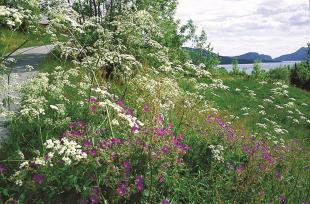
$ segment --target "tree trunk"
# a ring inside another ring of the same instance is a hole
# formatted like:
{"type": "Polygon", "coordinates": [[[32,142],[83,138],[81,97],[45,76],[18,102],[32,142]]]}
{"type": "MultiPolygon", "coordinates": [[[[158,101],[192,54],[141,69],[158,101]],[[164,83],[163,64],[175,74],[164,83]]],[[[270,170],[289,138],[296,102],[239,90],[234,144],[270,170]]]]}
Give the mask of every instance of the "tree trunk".
{"type": "Polygon", "coordinates": [[[97,18],[98,17],[97,8],[96,1],[94,0],[93,1],[94,14],[97,18]]]}
{"type": "Polygon", "coordinates": [[[79,4],[82,16],[83,22],[84,24],[85,21],[85,17],[82,4],[81,5],[81,0],[79,0],[79,4]]]}

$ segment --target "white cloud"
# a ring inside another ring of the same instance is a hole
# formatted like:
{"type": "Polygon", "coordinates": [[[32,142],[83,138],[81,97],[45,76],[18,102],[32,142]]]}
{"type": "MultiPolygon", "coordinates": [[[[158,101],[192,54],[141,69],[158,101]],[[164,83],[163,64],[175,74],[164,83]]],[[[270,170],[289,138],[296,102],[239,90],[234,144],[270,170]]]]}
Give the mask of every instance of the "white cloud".
{"type": "Polygon", "coordinates": [[[223,55],[230,55],[230,56],[242,54],[251,51],[256,51],[264,54],[268,54],[274,57],[295,51],[302,46],[305,46],[310,39],[310,21],[308,0],[179,0],[177,14],[177,18],[184,22],[191,19],[201,28],[203,28],[207,31],[209,39],[216,51],[223,55]]]}

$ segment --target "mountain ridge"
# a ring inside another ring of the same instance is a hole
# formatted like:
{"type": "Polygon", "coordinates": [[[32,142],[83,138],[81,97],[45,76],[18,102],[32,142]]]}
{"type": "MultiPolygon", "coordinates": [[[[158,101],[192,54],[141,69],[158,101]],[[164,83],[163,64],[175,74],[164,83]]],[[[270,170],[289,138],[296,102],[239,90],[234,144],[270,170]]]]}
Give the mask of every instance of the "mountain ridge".
{"type": "Polygon", "coordinates": [[[296,52],[289,54],[282,55],[274,59],[274,60],[285,61],[302,61],[307,59],[307,52],[308,48],[304,47],[299,48],[296,52]]]}
{"type": "MultiPolygon", "coordinates": [[[[234,58],[236,58],[237,59],[239,64],[250,64],[254,62],[255,60],[259,60],[262,62],[266,63],[270,62],[270,63],[274,62],[291,61],[302,61],[307,59],[307,52],[308,48],[304,47],[301,47],[296,51],[292,53],[279,56],[280,57],[273,58],[269,55],[261,54],[257,52],[248,52],[244,54],[236,56],[223,56],[219,55],[220,60],[220,64],[231,64],[234,58]]],[[[198,49],[194,48],[186,47],[183,48],[188,52],[198,52],[198,49]]],[[[203,55],[207,56],[207,51],[205,50],[204,49],[203,54],[203,55]]]]}

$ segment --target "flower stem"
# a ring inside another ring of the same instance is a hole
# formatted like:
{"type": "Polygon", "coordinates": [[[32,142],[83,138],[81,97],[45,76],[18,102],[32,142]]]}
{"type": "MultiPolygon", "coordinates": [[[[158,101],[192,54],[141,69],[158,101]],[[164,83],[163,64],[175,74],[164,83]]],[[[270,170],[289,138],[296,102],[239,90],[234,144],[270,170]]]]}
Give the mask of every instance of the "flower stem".
{"type": "Polygon", "coordinates": [[[114,134],[111,122],[109,111],[107,105],[105,105],[106,109],[109,122],[109,126],[110,126],[112,136],[114,139],[114,134]]]}

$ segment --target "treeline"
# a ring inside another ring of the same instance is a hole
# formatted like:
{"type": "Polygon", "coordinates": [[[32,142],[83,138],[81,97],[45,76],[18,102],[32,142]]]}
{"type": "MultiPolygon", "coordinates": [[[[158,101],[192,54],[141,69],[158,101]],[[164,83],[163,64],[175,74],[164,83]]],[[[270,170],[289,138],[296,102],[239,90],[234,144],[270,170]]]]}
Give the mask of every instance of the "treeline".
{"type": "Polygon", "coordinates": [[[304,89],[308,91],[310,90],[310,53],[308,59],[308,60],[298,63],[296,63],[292,66],[286,66],[280,67],[266,71],[262,69],[261,62],[257,60],[258,61],[254,61],[253,70],[250,76],[244,71],[246,70],[240,70],[238,66],[238,60],[234,58],[232,65],[232,71],[228,74],[235,76],[241,76],[249,78],[261,80],[276,81],[283,81],[287,83],[295,86],[299,88],[304,89]]]}
{"type": "Polygon", "coordinates": [[[306,61],[298,64],[295,64],[294,68],[290,70],[290,83],[300,88],[310,91],[310,61],[306,61]]]}
{"type": "Polygon", "coordinates": [[[269,71],[268,74],[269,78],[276,80],[283,80],[289,82],[290,84],[302,89],[304,89],[308,91],[310,90],[310,43],[308,43],[308,55],[307,60],[299,63],[295,63],[294,66],[282,67],[275,69],[269,71]]]}

